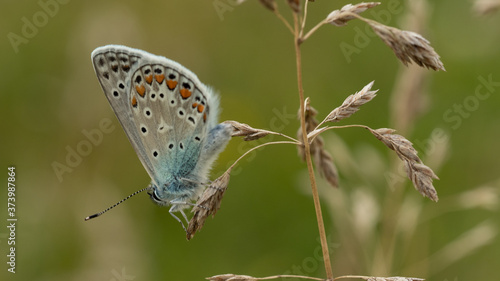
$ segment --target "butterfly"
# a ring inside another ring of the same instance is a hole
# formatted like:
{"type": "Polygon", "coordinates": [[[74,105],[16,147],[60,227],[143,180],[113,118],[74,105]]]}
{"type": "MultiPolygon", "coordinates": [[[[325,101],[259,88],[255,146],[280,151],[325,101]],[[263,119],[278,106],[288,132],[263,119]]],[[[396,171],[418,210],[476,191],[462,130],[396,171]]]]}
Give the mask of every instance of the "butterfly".
{"type": "Polygon", "coordinates": [[[138,193],[146,190],[153,202],[161,206],[170,206],[169,213],[186,229],[175,213],[179,211],[187,222],[187,217],[182,210],[194,205],[192,201],[198,198],[204,189],[210,167],[217,157],[224,149],[231,137],[232,127],[224,123],[218,124],[219,100],[213,89],[201,83],[195,74],[180,64],[164,57],[151,54],[141,50],[119,45],[107,45],[93,50],[91,57],[97,78],[110,104],[144,167],[151,178],[151,183],[145,188],[138,191],[109,208],[85,219],[87,220],[98,216],[138,193]]]}

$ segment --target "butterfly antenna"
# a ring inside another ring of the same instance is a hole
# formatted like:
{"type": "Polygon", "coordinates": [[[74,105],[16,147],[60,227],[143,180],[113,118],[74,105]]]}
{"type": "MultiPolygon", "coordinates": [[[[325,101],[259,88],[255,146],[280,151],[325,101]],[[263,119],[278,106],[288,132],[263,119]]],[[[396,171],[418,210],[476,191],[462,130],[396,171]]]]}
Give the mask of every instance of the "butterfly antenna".
{"type": "Polygon", "coordinates": [[[112,206],[98,213],[92,215],[85,218],[85,221],[98,217],[125,201],[133,196],[146,190],[150,189],[150,186],[147,187],[142,189],[135,192],[123,199],[118,202],[112,206]]]}

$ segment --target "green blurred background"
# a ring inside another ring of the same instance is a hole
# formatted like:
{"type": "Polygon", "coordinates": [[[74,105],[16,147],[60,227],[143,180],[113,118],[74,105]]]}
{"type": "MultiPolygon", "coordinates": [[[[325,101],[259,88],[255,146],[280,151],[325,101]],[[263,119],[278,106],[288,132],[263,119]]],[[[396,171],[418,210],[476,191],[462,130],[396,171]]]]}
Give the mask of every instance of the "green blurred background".
{"type": "MultiPolygon", "coordinates": [[[[0,192],[0,214],[1,280],[199,280],[217,274],[230,273],[263,276],[291,273],[323,277],[325,273],[319,253],[318,231],[304,163],[298,159],[295,147],[288,145],[266,147],[245,159],[235,168],[219,213],[188,243],[181,227],[164,209],[153,205],[144,193],[99,218],[85,223],[83,218],[112,204],[149,183],[149,179],[113,113],[95,77],[89,55],[95,47],[110,44],[123,44],[176,60],[197,74],[201,81],[221,91],[222,120],[236,120],[259,128],[272,129],[295,137],[298,124],[296,117],[298,102],[295,62],[291,34],[275,16],[253,0],[237,6],[233,0],[183,1],[25,1],[1,0],[0,35],[1,79],[3,87],[0,93],[2,186],[7,186],[7,167],[16,166],[16,274],[7,272],[7,190],[0,192]],[[86,140],[83,131],[99,130],[100,121],[110,119],[114,128],[76,165],[58,179],[53,167],[54,161],[65,165],[68,152],[86,140]],[[18,44],[11,44],[12,33],[22,37],[24,20],[40,24],[18,44]],[[51,12],[43,11],[44,3],[52,3],[51,12]]],[[[340,171],[340,189],[333,189],[320,179],[319,185],[335,276],[347,274],[421,277],[430,280],[491,280],[499,275],[500,243],[498,238],[499,176],[499,85],[492,86],[488,98],[478,99],[475,94],[481,77],[500,82],[500,12],[481,17],[474,12],[472,1],[441,0],[427,2],[426,19],[416,21],[425,28],[421,31],[440,55],[448,72],[425,71],[423,93],[419,99],[421,115],[399,131],[415,143],[421,157],[441,178],[434,182],[441,200],[438,204],[421,197],[407,179],[395,185],[386,179],[397,162],[392,152],[362,129],[347,129],[324,134],[325,146],[331,152],[340,171]],[[436,129],[450,137],[447,143],[429,136],[436,129]],[[466,114],[454,112],[462,104],[466,114]]],[[[346,57],[340,47],[342,42],[355,46],[357,31],[366,29],[366,24],[354,20],[344,27],[324,26],[303,45],[304,90],[321,118],[373,79],[379,95],[343,124],[363,124],[376,128],[397,126],[398,117],[391,108],[395,87],[405,69],[381,40],[371,36],[352,56],[346,57]]],[[[403,28],[406,17],[414,11],[405,0],[389,0],[363,15],[369,18],[388,14],[388,25],[403,28]],[[396,13],[388,13],[392,4],[402,8],[396,13]]],[[[253,144],[233,139],[212,170],[213,179],[253,144]]],[[[329,13],[350,2],[346,1],[317,1],[309,5],[307,30],[329,13]]],[[[288,5],[278,0],[282,14],[290,20],[288,5]]]]}

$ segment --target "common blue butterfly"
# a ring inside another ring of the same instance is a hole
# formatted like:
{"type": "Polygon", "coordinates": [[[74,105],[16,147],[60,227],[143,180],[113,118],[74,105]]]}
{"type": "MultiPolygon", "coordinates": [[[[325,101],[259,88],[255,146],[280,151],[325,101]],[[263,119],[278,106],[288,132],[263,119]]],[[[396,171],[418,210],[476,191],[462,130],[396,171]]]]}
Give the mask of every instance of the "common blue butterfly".
{"type": "Polygon", "coordinates": [[[163,206],[171,206],[169,212],[185,228],[182,222],[174,213],[180,211],[187,222],[183,209],[193,205],[192,201],[199,197],[204,188],[209,170],[216,157],[220,154],[230,139],[232,127],[225,123],[218,124],[219,102],[218,97],[211,88],[200,82],[195,74],[177,62],[136,49],[117,45],[107,45],[94,50],[91,56],[94,68],[101,86],[110,104],[144,167],[152,180],[149,186],[131,195],[108,209],[86,218],[86,220],[97,217],[137,193],[147,190],[153,202],[163,206]]]}

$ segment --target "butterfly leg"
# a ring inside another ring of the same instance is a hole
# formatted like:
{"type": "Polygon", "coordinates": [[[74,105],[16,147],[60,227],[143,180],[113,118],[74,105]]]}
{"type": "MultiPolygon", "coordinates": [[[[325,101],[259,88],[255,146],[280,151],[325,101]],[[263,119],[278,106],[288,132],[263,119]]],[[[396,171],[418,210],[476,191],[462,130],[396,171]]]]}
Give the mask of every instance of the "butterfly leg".
{"type": "Polygon", "coordinates": [[[181,202],[181,198],[171,200],[170,204],[173,206],[169,209],[169,213],[181,224],[183,228],[186,232],[187,234],[187,231],[181,219],[175,215],[175,212],[180,212],[188,225],[189,221],[187,216],[184,212],[182,208],[182,206],[198,206],[198,205],[193,203],[182,201],[181,202]]]}
{"type": "Polygon", "coordinates": [[[189,224],[189,221],[186,215],[183,210],[180,210],[181,213],[186,222],[189,224]]]}
{"type": "MultiPolygon", "coordinates": [[[[188,233],[186,228],[181,219],[175,215],[176,210],[174,209],[178,206],[175,205],[171,207],[169,211],[170,215],[174,218],[179,222],[186,233],[188,233]]],[[[180,210],[181,213],[186,221],[187,223],[188,221],[187,217],[183,211],[184,210],[180,210]]]]}

